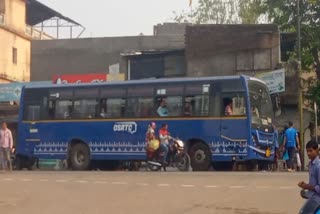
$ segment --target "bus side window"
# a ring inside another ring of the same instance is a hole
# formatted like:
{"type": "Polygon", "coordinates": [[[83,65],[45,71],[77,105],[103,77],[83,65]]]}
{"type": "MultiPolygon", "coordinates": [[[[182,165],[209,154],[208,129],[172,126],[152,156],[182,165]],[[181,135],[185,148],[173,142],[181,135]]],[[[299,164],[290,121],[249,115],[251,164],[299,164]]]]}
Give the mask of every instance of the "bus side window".
{"type": "Polygon", "coordinates": [[[56,119],[55,118],[55,110],[56,102],[53,100],[49,100],[48,111],[48,115],[50,120],[56,119]]]}
{"type": "Polygon", "coordinates": [[[182,112],[182,96],[166,96],[168,97],[164,98],[161,100],[157,110],[158,115],[162,117],[167,117],[165,116],[174,117],[178,117],[183,115],[182,112]]]}
{"type": "Polygon", "coordinates": [[[57,100],[56,103],[55,119],[68,119],[72,118],[73,109],[72,105],[72,101],[70,100],[57,100]]]}
{"type": "Polygon", "coordinates": [[[221,114],[224,116],[241,116],[246,114],[245,99],[244,95],[240,94],[236,94],[231,95],[225,95],[223,99],[222,100],[223,108],[220,110],[222,110],[221,114]]]}
{"type": "Polygon", "coordinates": [[[209,116],[209,110],[210,104],[209,100],[210,87],[211,85],[206,83],[202,83],[200,84],[190,84],[186,85],[184,102],[183,113],[184,116],[209,116]]]}
{"type": "Polygon", "coordinates": [[[100,109],[100,117],[105,118],[121,118],[124,116],[125,106],[125,99],[123,98],[108,98],[110,99],[105,99],[105,106],[102,106],[100,109]]]}

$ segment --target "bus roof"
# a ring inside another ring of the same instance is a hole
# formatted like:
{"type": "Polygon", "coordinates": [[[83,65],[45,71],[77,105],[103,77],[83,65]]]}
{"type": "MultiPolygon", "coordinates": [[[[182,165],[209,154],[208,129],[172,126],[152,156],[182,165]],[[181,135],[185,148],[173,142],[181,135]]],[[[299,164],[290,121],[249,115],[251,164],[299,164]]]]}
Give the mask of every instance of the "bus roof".
{"type": "MultiPolygon", "coordinates": [[[[65,84],[48,84],[30,85],[26,85],[25,87],[26,89],[31,88],[57,88],[87,86],[107,86],[128,85],[144,84],[153,83],[165,83],[194,82],[198,81],[215,80],[223,80],[238,79],[241,77],[248,79],[252,78],[248,76],[243,75],[239,75],[237,76],[225,76],[203,77],[194,77],[172,78],[150,79],[135,80],[119,81],[105,82],[101,83],[85,83],[79,84],[75,83],[65,84]]],[[[259,79],[255,79],[253,80],[257,80],[259,79]]]]}

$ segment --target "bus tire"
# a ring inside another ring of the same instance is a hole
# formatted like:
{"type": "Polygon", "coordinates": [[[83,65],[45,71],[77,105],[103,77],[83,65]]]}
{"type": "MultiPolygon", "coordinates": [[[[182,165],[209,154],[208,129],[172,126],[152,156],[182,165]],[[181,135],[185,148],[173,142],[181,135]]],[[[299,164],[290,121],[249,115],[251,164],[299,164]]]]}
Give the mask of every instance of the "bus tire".
{"type": "Polygon", "coordinates": [[[88,146],[83,143],[79,143],[72,146],[70,154],[70,161],[72,170],[86,170],[89,168],[90,160],[90,151],[88,147],[88,146]]]}
{"type": "Polygon", "coordinates": [[[193,144],[190,149],[189,152],[191,160],[191,166],[194,172],[195,171],[208,171],[211,165],[211,153],[208,147],[204,143],[198,142],[194,144],[193,144]]]}

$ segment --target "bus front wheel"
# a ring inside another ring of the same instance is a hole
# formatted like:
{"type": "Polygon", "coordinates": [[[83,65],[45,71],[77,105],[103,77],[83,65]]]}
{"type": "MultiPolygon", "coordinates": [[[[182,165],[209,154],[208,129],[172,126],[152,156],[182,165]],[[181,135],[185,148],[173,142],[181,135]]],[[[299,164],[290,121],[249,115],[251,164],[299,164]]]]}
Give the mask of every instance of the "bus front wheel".
{"type": "Polygon", "coordinates": [[[198,142],[194,144],[193,144],[190,149],[189,152],[191,160],[191,164],[193,171],[208,171],[210,167],[211,163],[211,153],[209,149],[204,143],[198,142]]]}
{"type": "Polygon", "coordinates": [[[82,143],[78,143],[71,148],[70,157],[71,168],[74,170],[84,170],[88,169],[90,162],[90,151],[87,145],[86,145],[82,143]]]}

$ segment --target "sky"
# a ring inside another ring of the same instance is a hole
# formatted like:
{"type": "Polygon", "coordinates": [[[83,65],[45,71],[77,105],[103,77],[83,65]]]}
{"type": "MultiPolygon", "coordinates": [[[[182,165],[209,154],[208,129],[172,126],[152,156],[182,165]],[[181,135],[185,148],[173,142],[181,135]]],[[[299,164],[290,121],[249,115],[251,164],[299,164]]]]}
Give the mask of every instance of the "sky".
{"type": "Polygon", "coordinates": [[[187,11],[191,9],[189,6],[189,0],[37,0],[42,3],[59,12],[63,15],[74,20],[84,26],[86,30],[81,37],[97,37],[120,36],[135,36],[141,33],[145,35],[153,35],[153,26],[159,23],[172,22],[174,16],[173,11],[181,12],[182,10],[187,11]]]}

